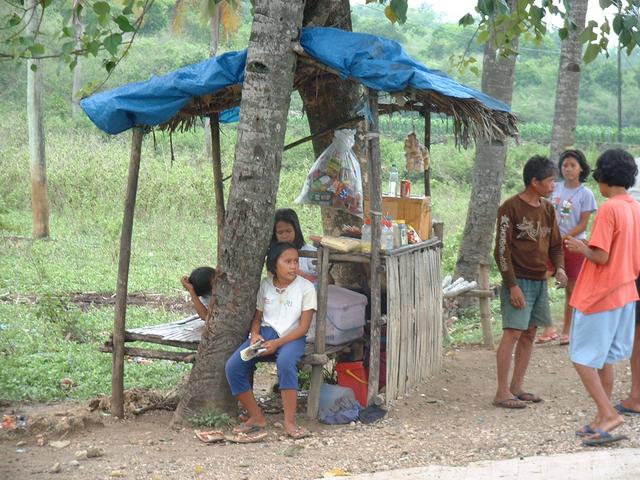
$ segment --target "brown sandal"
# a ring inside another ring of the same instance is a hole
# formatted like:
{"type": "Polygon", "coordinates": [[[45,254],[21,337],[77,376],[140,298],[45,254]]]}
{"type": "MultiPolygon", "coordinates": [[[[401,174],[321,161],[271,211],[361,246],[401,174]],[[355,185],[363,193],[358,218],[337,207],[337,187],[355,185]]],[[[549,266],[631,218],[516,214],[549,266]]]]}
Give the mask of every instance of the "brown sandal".
{"type": "Polygon", "coordinates": [[[201,441],[205,443],[212,443],[221,442],[225,440],[225,436],[223,431],[219,430],[203,431],[199,431],[195,430],[194,432],[196,437],[201,441]]]}

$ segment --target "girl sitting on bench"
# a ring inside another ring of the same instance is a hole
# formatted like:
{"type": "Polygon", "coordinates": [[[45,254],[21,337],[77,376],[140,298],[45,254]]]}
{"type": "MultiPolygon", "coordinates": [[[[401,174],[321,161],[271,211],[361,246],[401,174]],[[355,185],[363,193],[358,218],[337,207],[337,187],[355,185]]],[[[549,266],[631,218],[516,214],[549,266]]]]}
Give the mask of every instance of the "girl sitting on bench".
{"type": "Polygon", "coordinates": [[[251,325],[250,336],[232,355],[226,363],[225,372],[233,395],[236,396],[248,413],[249,418],[233,431],[234,433],[247,435],[260,434],[266,425],[266,420],[254,397],[249,378],[257,361],[276,361],[278,376],[284,411],[284,430],[287,435],[295,439],[302,438],[308,435],[307,431],[296,425],[296,413],[298,382],[297,365],[305,351],[305,337],[317,305],[316,292],[313,284],[298,274],[299,268],[298,252],[296,246],[285,241],[272,244],[267,254],[267,269],[273,275],[262,280],[257,299],[257,306],[251,325]],[[262,340],[262,348],[267,349],[257,356],[246,361],[241,358],[241,350],[262,340]]]}

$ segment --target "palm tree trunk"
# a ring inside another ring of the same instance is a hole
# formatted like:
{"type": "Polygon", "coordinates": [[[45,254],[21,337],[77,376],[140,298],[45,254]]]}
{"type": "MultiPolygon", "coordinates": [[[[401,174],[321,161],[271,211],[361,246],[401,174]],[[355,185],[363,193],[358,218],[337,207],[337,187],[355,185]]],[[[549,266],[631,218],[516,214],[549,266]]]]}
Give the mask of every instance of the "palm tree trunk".
{"type": "Polygon", "coordinates": [[[579,35],[584,29],[588,4],[588,0],[571,0],[571,11],[570,16],[577,29],[561,42],[561,47],[559,69],[557,82],[555,106],[550,151],[551,160],[557,162],[560,153],[567,148],[574,145],[576,138],[577,111],[580,82],[581,78],[582,44],[579,39],[579,35]]]}
{"type": "MultiPolygon", "coordinates": [[[[49,213],[46,169],[44,132],[42,107],[43,77],[40,60],[27,60],[27,109],[30,155],[30,166],[32,201],[32,234],[35,239],[49,237],[49,213]]],[[[36,36],[42,14],[42,10],[37,0],[27,0],[25,7],[27,11],[27,33],[36,36]]]]}
{"type": "Polygon", "coordinates": [[[210,315],[199,346],[197,358],[183,396],[174,416],[175,421],[186,420],[195,413],[213,410],[219,412],[235,412],[237,401],[231,396],[223,366],[229,357],[246,336],[254,312],[264,258],[272,230],[263,226],[271,224],[274,215],[295,63],[293,44],[298,38],[302,20],[304,0],[256,0],[243,88],[240,123],[238,129],[234,166],[224,232],[224,244],[218,263],[210,315]]]}
{"type": "MultiPolygon", "coordinates": [[[[460,246],[455,271],[456,278],[461,276],[468,280],[477,279],[478,267],[481,262],[487,262],[491,247],[497,212],[500,200],[507,149],[505,141],[495,140],[491,141],[478,141],[476,145],[476,155],[472,178],[472,189],[463,236],[460,246]]],[[[495,41],[492,37],[485,45],[482,76],[482,91],[510,105],[512,100],[516,59],[515,55],[504,57],[496,55],[495,41]]],[[[512,47],[517,50],[517,41],[512,47]]]]}

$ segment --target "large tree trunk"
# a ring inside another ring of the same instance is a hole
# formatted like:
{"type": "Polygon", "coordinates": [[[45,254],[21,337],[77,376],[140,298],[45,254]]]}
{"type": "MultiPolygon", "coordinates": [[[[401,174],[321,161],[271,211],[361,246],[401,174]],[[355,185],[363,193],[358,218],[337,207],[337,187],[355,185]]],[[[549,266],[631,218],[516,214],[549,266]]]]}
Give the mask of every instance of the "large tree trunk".
{"type": "MultiPolygon", "coordinates": [[[[299,90],[308,120],[311,134],[323,131],[345,120],[355,116],[354,108],[359,100],[359,87],[357,83],[341,79],[335,75],[327,73],[301,86],[299,90]]],[[[348,0],[308,0],[305,8],[303,22],[304,26],[328,26],[352,31],[350,6],[348,0]]],[[[328,234],[338,235],[343,224],[360,225],[362,221],[348,212],[331,208],[322,208],[323,231],[328,234]]],[[[345,285],[358,285],[362,277],[359,266],[338,264],[332,270],[332,274],[338,283],[345,285]]],[[[363,130],[360,129],[354,149],[360,161],[364,184],[363,191],[368,192],[366,174],[368,170],[365,152],[363,130]]],[[[333,139],[333,130],[312,140],[316,158],[326,149],[333,139]]]]}
{"type": "Polygon", "coordinates": [[[304,0],[257,0],[249,45],[235,155],[235,160],[224,233],[224,245],[218,263],[210,314],[198,351],[197,360],[193,368],[183,397],[175,413],[175,421],[182,421],[196,413],[210,410],[232,412],[236,411],[237,403],[230,393],[223,366],[229,357],[246,336],[254,311],[262,268],[271,233],[264,225],[271,225],[274,214],[295,63],[293,44],[299,37],[304,0]]]}
{"type": "Polygon", "coordinates": [[[577,120],[577,111],[580,81],[581,77],[582,45],[578,37],[584,29],[588,4],[588,0],[571,0],[571,11],[570,16],[577,29],[561,42],[560,60],[556,92],[555,109],[552,130],[552,136],[550,150],[551,161],[557,162],[560,153],[567,148],[574,145],[576,138],[575,132],[577,120]]]}
{"type": "MultiPolygon", "coordinates": [[[[495,140],[491,141],[478,141],[476,145],[476,155],[472,178],[472,189],[463,237],[455,270],[456,278],[461,276],[468,280],[477,279],[477,270],[480,263],[487,261],[491,247],[497,211],[500,202],[507,148],[506,141],[495,140]]],[[[485,44],[482,77],[482,91],[510,105],[512,98],[515,73],[516,56],[512,55],[507,57],[497,56],[493,38],[485,44]]],[[[517,49],[517,42],[512,48],[517,49]]]]}
{"type": "MultiPolygon", "coordinates": [[[[27,60],[27,109],[30,157],[31,190],[32,196],[32,234],[34,238],[44,238],[49,236],[49,214],[46,169],[44,131],[42,106],[43,76],[40,60],[27,60]]],[[[28,34],[35,36],[41,20],[42,10],[37,0],[28,0],[26,4],[28,23],[26,27],[28,34]]]]}

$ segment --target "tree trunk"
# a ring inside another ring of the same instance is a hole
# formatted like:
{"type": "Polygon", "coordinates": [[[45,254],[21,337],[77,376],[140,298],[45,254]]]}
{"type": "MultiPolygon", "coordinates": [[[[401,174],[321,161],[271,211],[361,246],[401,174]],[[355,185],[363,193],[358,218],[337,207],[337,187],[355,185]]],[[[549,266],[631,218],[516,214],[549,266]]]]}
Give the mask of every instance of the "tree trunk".
{"type": "MultiPolygon", "coordinates": [[[[219,47],[220,21],[220,14],[221,2],[215,5],[215,12],[210,21],[210,36],[209,53],[210,57],[214,57],[217,55],[217,51],[219,47]]],[[[210,126],[210,119],[206,116],[205,121],[204,135],[206,158],[210,159],[212,155],[212,140],[210,126]]],[[[219,231],[217,235],[221,235],[219,231]]]]}
{"type": "Polygon", "coordinates": [[[579,40],[580,33],[584,30],[588,0],[571,0],[571,18],[577,27],[575,31],[570,32],[569,36],[562,41],[561,46],[559,69],[557,82],[555,108],[552,130],[550,157],[552,161],[557,162],[560,153],[567,148],[574,145],[576,138],[577,111],[580,81],[581,77],[582,49],[582,44],[579,40]]]}
{"type": "MultiPolygon", "coordinates": [[[[355,116],[354,108],[359,100],[359,86],[354,82],[343,80],[332,74],[327,73],[301,86],[299,90],[308,120],[311,134],[325,130],[344,120],[355,116]]],[[[305,7],[303,23],[306,26],[328,26],[352,31],[350,6],[348,0],[310,0],[305,7]]],[[[329,208],[322,208],[323,232],[337,236],[340,232],[340,227],[345,224],[360,225],[362,220],[345,211],[329,208]]],[[[358,285],[362,277],[360,265],[336,264],[332,270],[332,275],[340,285],[358,285]]],[[[354,149],[360,162],[363,176],[363,191],[368,192],[367,174],[368,168],[365,153],[364,127],[362,122],[358,132],[354,149]]],[[[312,139],[314,154],[316,158],[326,149],[333,139],[333,131],[312,139]]]]}
{"type": "MultiPolygon", "coordinates": [[[[495,141],[478,141],[476,145],[476,155],[472,178],[472,189],[463,236],[459,249],[459,254],[455,270],[455,277],[463,277],[469,280],[477,279],[478,267],[480,263],[487,262],[491,249],[497,211],[500,202],[507,148],[506,141],[493,140],[495,141]]],[[[485,45],[482,76],[482,91],[510,105],[512,98],[515,73],[516,56],[512,55],[508,57],[497,56],[493,37],[485,45]]],[[[462,301],[461,306],[469,306],[462,301]]],[[[513,48],[517,49],[517,41],[513,48]]]]}
{"type": "Polygon", "coordinates": [[[255,308],[258,288],[265,255],[271,235],[271,229],[263,227],[273,221],[296,57],[292,47],[299,38],[304,0],[257,0],[249,45],[235,155],[235,159],[224,232],[224,244],[218,263],[210,315],[199,346],[197,358],[182,399],[173,418],[177,421],[186,420],[195,413],[211,410],[229,412],[235,412],[237,403],[230,393],[223,366],[235,349],[246,337],[255,308]]]}
{"type": "MultiPolygon", "coordinates": [[[[49,214],[46,169],[44,131],[42,106],[43,76],[40,60],[27,60],[27,110],[30,154],[30,165],[32,204],[32,234],[35,239],[49,237],[49,214]]],[[[42,16],[42,10],[37,0],[28,0],[25,7],[27,11],[27,33],[35,36],[42,16]]]]}
{"type": "MultiPolygon", "coordinates": [[[[81,77],[81,67],[82,57],[77,56],[76,59],[76,64],[73,71],[71,107],[72,105],[72,117],[77,120],[81,115],[82,111],[80,107],[80,91],[82,86],[81,77]]],[[[73,21],[76,44],[76,48],[81,48],[80,41],[82,36],[84,27],[79,16],[74,15],[73,21]]]]}

